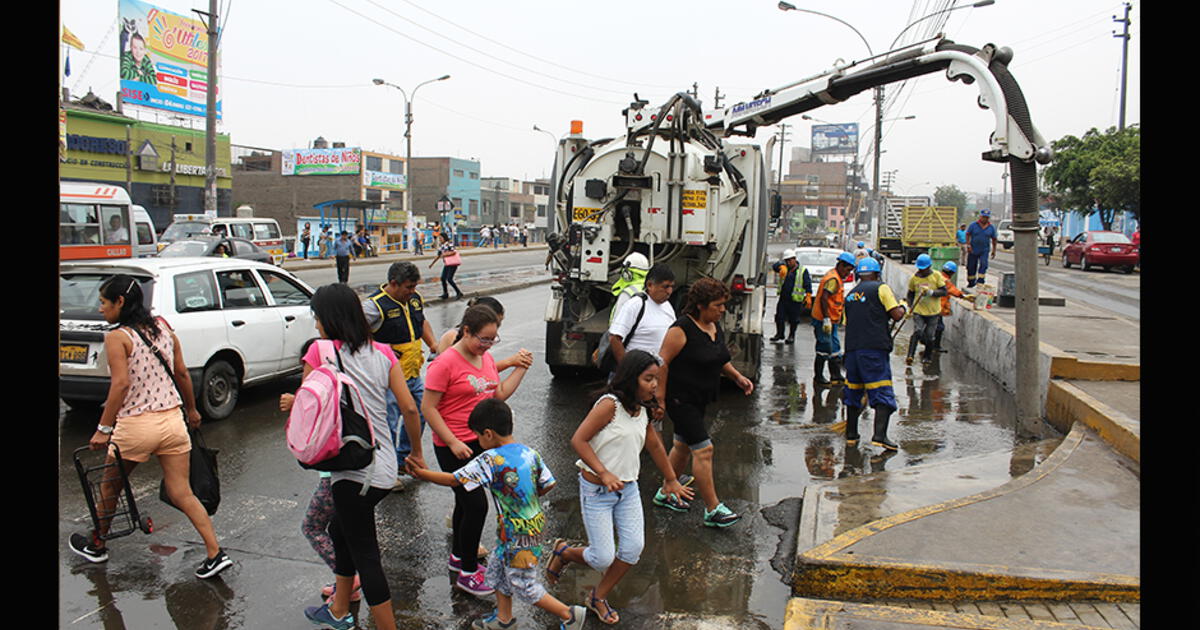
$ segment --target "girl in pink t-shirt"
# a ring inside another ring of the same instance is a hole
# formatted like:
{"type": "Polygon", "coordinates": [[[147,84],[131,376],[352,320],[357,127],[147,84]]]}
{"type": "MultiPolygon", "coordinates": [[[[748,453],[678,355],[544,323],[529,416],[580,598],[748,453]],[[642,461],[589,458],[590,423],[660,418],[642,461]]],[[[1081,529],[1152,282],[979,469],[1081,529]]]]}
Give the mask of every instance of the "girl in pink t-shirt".
{"type": "MultiPolygon", "coordinates": [[[[456,471],[482,452],[477,436],[467,426],[467,419],[480,400],[493,397],[504,401],[514,393],[532,362],[532,355],[523,350],[520,355],[524,360],[501,382],[494,360],[488,351],[498,339],[499,318],[488,306],[477,305],[467,309],[463,317],[459,335],[453,346],[437,356],[427,369],[421,412],[433,432],[434,450],[440,469],[445,472],[456,471]]],[[[493,592],[484,585],[484,572],[477,562],[477,552],[488,510],[486,490],[481,487],[469,492],[455,486],[455,505],[452,518],[452,547],[448,567],[460,574],[456,582],[458,588],[475,595],[486,595],[493,592]]]]}

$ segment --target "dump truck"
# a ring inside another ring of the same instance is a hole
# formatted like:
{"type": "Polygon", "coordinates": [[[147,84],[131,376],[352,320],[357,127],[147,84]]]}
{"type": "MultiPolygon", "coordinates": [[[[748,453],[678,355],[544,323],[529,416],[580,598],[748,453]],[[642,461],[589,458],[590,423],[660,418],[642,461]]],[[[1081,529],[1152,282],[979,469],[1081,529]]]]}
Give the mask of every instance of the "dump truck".
{"type": "Polygon", "coordinates": [[[901,260],[905,264],[910,263],[923,253],[927,253],[930,248],[941,247],[953,247],[957,246],[956,233],[957,208],[953,206],[910,206],[903,207],[901,214],[902,232],[901,242],[902,250],[901,260]]]}

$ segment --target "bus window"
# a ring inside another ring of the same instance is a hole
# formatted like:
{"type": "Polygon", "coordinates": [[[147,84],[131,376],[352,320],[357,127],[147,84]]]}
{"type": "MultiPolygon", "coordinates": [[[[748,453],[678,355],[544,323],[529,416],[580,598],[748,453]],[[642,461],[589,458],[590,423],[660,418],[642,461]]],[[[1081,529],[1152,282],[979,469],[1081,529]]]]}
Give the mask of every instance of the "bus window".
{"type": "Polygon", "coordinates": [[[101,222],[104,229],[104,244],[119,244],[126,245],[130,244],[130,238],[125,207],[119,206],[100,206],[101,222]]]}
{"type": "Polygon", "coordinates": [[[62,203],[61,207],[60,222],[60,244],[100,244],[100,221],[96,205],[86,204],[62,203]]]}
{"type": "Polygon", "coordinates": [[[230,236],[252,240],[255,238],[252,225],[248,223],[234,223],[230,225],[231,232],[230,236]]]}
{"type": "Polygon", "coordinates": [[[260,240],[277,240],[281,238],[277,224],[270,222],[256,222],[254,225],[255,239],[260,240]]]}

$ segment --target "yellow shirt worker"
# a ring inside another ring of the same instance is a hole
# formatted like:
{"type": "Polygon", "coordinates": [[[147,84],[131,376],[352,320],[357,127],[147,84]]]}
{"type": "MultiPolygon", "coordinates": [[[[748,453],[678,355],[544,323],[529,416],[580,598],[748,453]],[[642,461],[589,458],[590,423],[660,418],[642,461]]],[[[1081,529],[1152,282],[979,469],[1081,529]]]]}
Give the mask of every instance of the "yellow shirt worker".
{"type": "Polygon", "coordinates": [[[922,253],[916,260],[917,271],[909,281],[907,299],[913,306],[912,316],[914,327],[907,354],[906,363],[911,366],[918,342],[923,343],[925,348],[922,354],[923,361],[927,362],[933,359],[933,347],[937,326],[941,316],[941,303],[940,298],[946,294],[946,285],[942,274],[933,272],[931,256],[922,253]]]}

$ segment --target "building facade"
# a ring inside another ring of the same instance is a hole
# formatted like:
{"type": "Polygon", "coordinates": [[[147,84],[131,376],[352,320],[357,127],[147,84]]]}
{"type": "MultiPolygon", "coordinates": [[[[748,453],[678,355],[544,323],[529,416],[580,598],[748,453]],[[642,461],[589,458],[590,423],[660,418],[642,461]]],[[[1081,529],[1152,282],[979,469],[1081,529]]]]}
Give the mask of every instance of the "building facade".
{"type": "Polygon", "coordinates": [[[480,165],[479,161],[448,157],[435,157],[417,158],[412,158],[411,184],[411,203],[414,216],[422,218],[426,224],[433,223],[456,225],[463,224],[467,227],[477,227],[481,225],[482,203],[481,194],[480,165]],[[439,212],[437,203],[444,198],[452,202],[453,211],[439,212]]]}
{"type": "MultiPolygon", "coordinates": [[[[92,106],[76,102],[63,105],[66,121],[66,150],[59,166],[60,180],[98,182],[119,186],[127,190],[134,204],[143,206],[151,216],[156,230],[162,232],[177,213],[202,214],[205,209],[204,200],[206,160],[205,130],[142,121],[101,106],[92,106]]],[[[232,216],[232,190],[230,139],[227,134],[217,134],[217,216],[232,216]]]]}

